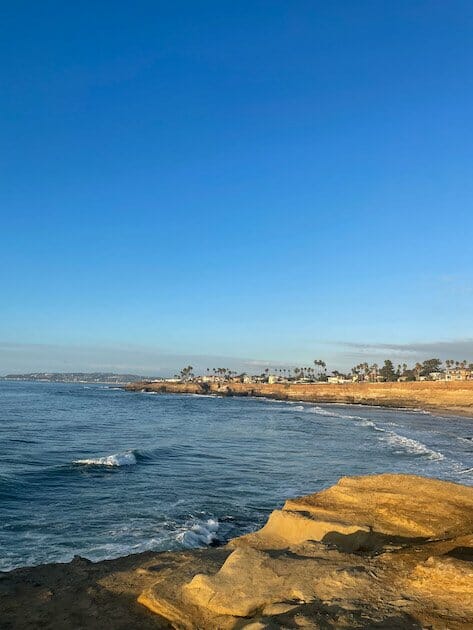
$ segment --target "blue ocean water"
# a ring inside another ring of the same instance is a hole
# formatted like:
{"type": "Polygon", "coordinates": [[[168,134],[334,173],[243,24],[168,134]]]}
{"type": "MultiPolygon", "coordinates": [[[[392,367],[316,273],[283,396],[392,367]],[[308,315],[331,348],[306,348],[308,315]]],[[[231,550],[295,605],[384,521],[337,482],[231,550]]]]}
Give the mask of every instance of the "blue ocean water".
{"type": "Polygon", "coordinates": [[[390,471],[422,474],[473,485],[473,421],[462,418],[446,418],[421,412],[355,406],[281,402],[262,399],[132,393],[101,385],[2,382],[0,386],[0,570],[53,561],[69,561],[75,553],[96,560],[147,550],[173,549],[210,544],[260,527],[272,509],[282,504],[285,498],[319,490],[336,482],[340,476],[390,471]]]}

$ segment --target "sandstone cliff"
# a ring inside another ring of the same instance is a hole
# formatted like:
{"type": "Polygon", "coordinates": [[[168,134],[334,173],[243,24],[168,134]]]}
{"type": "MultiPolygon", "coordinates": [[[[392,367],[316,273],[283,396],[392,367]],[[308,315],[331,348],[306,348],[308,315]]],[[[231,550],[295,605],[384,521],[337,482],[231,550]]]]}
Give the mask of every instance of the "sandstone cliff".
{"type": "Polygon", "coordinates": [[[237,383],[222,384],[214,383],[202,384],[193,382],[185,383],[159,382],[140,382],[127,385],[126,389],[130,391],[153,391],[166,393],[204,393],[217,395],[256,396],[285,400],[294,400],[321,403],[341,403],[417,408],[462,415],[473,416],[473,381],[453,382],[427,382],[387,383],[358,383],[337,385],[320,383],[308,384],[278,383],[274,384],[260,383],[251,384],[237,383]]]}
{"type": "Polygon", "coordinates": [[[140,595],[140,602],[169,621],[176,628],[246,628],[254,630],[265,628],[473,628],[473,488],[409,475],[377,475],[342,479],[336,486],[316,494],[287,501],[283,509],[273,512],[265,526],[258,532],[233,540],[228,547],[233,550],[218,571],[205,569],[191,579],[179,573],[164,576],[140,595]]]}

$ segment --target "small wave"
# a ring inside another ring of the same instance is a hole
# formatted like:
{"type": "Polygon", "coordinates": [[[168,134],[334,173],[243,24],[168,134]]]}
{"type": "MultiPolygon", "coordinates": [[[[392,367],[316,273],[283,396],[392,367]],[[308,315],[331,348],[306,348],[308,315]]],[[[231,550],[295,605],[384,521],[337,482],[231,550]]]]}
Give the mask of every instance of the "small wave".
{"type": "Polygon", "coordinates": [[[193,523],[188,523],[185,530],[177,534],[176,538],[185,548],[194,548],[211,545],[217,538],[217,532],[219,528],[219,523],[217,519],[209,519],[205,521],[199,520],[193,523]]]}
{"type": "Polygon", "coordinates": [[[359,427],[360,426],[365,426],[374,428],[375,426],[374,422],[365,418],[357,423],[359,427]]]}
{"type": "Polygon", "coordinates": [[[356,415],[352,415],[339,413],[316,406],[317,407],[312,407],[307,410],[309,412],[318,415],[337,418],[341,419],[360,420],[365,420],[365,418],[356,415]]]}
{"type": "Polygon", "coordinates": [[[377,425],[372,421],[368,419],[362,419],[356,423],[358,426],[369,427],[376,431],[385,433],[387,431],[377,425]]]}
{"type": "Polygon", "coordinates": [[[73,461],[73,464],[77,465],[94,466],[99,466],[118,467],[134,465],[138,462],[135,455],[133,452],[124,452],[96,458],[81,459],[73,461]]]}
{"type": "Polygon", "coordinates": [[[428,459],[435,460],[442,460],[446,457],[441,453],[430,448],[426,445],[414,439],[403,436],[394,432],[388,431],[386,436],[380,437],[381,440],[386,442],[395,447],[399,447],[410,454],[426,456],[428,459]]]}
{"type": "Polygon", "coordinates": [[[460,471],[459,470],[459,474],[468,474],[473,472],[473,467],[469,467],[471,468],[464,469],[460,471]]]}
{"type": "Polygon", "coordinates": [[[465,442],[471,444],[473,441],[473,437],[468,436],[466,437],[458,437],[457,439],[460,441],[465,442]]]}

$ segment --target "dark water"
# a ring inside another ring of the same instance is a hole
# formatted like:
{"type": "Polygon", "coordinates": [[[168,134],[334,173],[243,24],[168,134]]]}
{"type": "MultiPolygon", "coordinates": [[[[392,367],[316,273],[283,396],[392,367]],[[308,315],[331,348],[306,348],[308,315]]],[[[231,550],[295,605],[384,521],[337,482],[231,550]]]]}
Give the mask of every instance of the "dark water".
{"type": "Polygon", "coordinates": [[[223,540],[261,526],[269,512],[290,496],[312,492],[334,483],[340,476],[388,471],[418,473],[473,485],[473,420],[440,417],[424,413],[371,408],[274,402],[262,399],[227,398],[131,393],[103,386],[0,382],[0,570],[51,561],[68,561],[75,553],[96,560],[149,549],[166,549],[207,544],[216,538],[223,540]]]}

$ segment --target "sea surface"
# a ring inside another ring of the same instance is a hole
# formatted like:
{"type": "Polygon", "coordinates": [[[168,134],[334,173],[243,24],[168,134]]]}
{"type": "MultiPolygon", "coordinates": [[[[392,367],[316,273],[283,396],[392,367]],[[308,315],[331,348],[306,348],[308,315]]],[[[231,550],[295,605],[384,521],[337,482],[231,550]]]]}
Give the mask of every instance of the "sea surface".
{"type": "Polygon", "coordinates": [[[340,476],[384,472],[416,473],[473,485],[473,421],[465,418],[443,417],[423,412],[343,405],[322,405],[273,401],[264,399],[133,393],[102,385],[1,382],[0,393],[0,570],[55,561],[69,561],[76,553],[96,561],[142,551],[177,549],[218,543],[260,527],[274,508],[281,506],[285,498],[316,491],[335,483],[340,476]]]}

